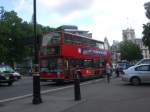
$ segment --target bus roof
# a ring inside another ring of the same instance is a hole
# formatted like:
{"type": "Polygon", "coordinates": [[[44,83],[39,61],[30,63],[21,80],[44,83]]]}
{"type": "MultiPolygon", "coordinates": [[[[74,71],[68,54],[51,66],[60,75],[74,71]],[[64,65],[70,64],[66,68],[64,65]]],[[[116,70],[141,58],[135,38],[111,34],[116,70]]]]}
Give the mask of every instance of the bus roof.
{"type": "Polygon", "coordinates": [[[91,38],[89,38],[89,37],[77,34],[76,34],[62,30],[63,31],[53,31],[43,34],[44,35],[45,35],[57,32],[68,34],[81,37],[81,38],[85,38],[91,40],[101,43],[105,44],[103,43],[105,42],[91,38]]]}
{"type": "Polygon", "coordinates": [[[92,38],[87,38],[89,37],[77,34],[74,34],[70,32],[62,31],[61,32],[72,35],[77,36],[91,40],[92,40],[96,41],[100,43],[105,43],[102,41],[96,40],[92,38]]]}

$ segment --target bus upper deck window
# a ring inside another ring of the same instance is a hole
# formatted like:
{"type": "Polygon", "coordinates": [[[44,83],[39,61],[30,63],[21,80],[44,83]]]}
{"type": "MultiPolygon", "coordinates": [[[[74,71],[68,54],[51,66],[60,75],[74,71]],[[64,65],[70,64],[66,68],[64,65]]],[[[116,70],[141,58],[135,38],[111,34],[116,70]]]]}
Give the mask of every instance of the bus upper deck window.
{"type": "Polygon", "coordinates": [[[51,44],[56,44],[60,43],[60,34],[58,33],[53,33],[53,35],[51,39],[51,44]]]}
{"type": "Polygon", "coordinates": [[[52,37],[52,35],[51,34],[47,34],[43,36],[42,41],[42,46],[47,46],[50,41],[52,37]]]}

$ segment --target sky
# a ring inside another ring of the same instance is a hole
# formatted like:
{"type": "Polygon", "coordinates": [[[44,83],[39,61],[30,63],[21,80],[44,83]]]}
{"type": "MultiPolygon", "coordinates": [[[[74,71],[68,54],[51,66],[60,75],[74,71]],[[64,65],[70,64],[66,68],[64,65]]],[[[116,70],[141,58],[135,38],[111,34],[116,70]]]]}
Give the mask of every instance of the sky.
{"type": "MultiPolygon", "coordinates": [[[[145,15],[144,3],[149,2],[149,0],[37,0],[37,22],[42,25],[47,26],[53,27],[55,28],[60,26],[61,25],[77,25],[79,30],[85,30],[90,32],[88,33],[92,33],[94,39],[98,40],[103,41],[106,36],[110,44],[112,44],[113,40],[121,41],[122,39],[122,30],[129,28],[133,28],[135,30],[135,34],[137,38],[142,38],[142,33],[143,29],[142,26],[148,22],[148,20],[145,15]]],[[[19,17],[20,17],[25,21],[26,21],[30,22],[32,17],[33,11],[33,0],[0,0],[0,6],[4,7],[6,11],[10,11],[13,10],[17,12],[19,17]]]]}

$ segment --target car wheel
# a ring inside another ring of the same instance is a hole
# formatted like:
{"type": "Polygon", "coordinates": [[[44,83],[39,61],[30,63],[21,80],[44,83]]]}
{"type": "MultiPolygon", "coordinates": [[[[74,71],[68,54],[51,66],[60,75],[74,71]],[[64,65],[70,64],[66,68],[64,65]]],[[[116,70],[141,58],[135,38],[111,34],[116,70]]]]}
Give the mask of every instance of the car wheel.
{"type": "Polygon", "coordinates": [[[11,86],[12,84],[12,82],[8,82],[8,86],[11,86]]]}
{"type": "Polygon", "coordinates": [[[18,79],[18,77],[14,77],[14,80],[17,81],[18,79]]]}
{"type": "Polygon", "coordinates": [[[132,85],[136,85],[135,86],[140,84],[140,79],[136,77],[133,77],[131,80],[132,85]]]}

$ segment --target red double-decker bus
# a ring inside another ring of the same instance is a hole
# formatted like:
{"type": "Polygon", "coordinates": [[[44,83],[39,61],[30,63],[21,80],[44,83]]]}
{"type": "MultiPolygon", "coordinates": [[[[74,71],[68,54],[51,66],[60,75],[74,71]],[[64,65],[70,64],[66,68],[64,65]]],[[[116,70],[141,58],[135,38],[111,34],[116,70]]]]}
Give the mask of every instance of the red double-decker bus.
{"type": "Polygon", "coordinates": [[[78,66],[78,73],[80,78],[83,79],[97,76],[99,77],[105,74],[105,68],[106,62],[112,63],[111,62],[110,51],[104,49],[104,42],[85,37],[83,36],[70,33],[63,31],[59,31],[57,32],[53,32],[43,35],[39,58],[40,66],[40,77],[41,81],[57,81],[55,82],[64,81],[69,81],[73,79],[73,71],[74,67],[78,66]]]}

